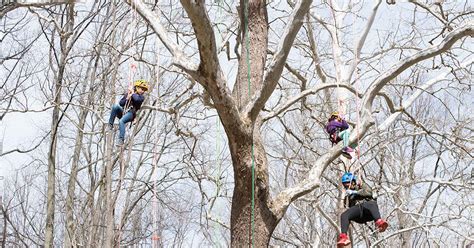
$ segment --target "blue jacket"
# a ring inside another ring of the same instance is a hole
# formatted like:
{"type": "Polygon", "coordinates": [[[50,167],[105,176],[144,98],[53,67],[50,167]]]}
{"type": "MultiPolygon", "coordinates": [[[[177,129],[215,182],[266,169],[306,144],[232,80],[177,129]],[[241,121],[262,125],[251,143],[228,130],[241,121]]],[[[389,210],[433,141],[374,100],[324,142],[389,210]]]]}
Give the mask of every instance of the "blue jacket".
{"type": "Polygon", "coordinates": [[[326,125],[326,131],[330,134],[331,134],[337,131],[337,129],[344,130],[348,129],[349,127],[347,123],[343,118],[341,122],[340,122],[335,119],[331,121],[326,125]]]}
{"type": "MultiPolygon", "coordinates": [[[[131,96],[130,101],[128,104],[128,108],[133,114],[133,118],[137,117],[136,116],[136,112],[140,109],[142,104],[144,101],[144,96],[136,93],[133,93],[131,96]]],[[[127,103],[127,94],[124,94],[122,98],[119,103],[120,106],[125,107],[125,106],[127,103]]]]}

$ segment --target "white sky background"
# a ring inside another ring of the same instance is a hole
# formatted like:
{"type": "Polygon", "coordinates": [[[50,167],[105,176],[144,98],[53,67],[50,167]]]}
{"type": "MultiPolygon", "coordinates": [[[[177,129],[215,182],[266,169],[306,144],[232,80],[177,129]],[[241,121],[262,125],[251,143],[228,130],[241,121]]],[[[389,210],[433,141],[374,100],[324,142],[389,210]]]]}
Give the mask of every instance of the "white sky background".
{"type": "MultiPolygon", "coordinates": [[[[6,115],[2,122],[1,132],[1,136],[3,139],[3,152],[19,148],[22,150],[30,149],[37,139],[42,136],[37,136],[50,126],[50,120],[51,114],[47,112],[41,113],[10,113],[6,115]],[[40,132],[37,130],[43,130],[40,132]]],[[[0,157],[0,165],[1,163],[0,175],[5,177],[8,176],[31,159],[28,154],[12,153],[5,156],[0,157]]]]}

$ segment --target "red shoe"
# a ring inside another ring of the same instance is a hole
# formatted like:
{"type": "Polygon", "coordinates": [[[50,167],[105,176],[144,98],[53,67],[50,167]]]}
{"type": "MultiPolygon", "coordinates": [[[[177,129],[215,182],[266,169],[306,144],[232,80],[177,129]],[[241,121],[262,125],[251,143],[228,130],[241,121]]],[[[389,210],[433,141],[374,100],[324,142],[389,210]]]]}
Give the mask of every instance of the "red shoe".
{"type": "Polygon", "coordinates": [[[347,235],[348,234],[342,233],[339,235],[339,239],[337,243],[337,247],[339,248],[349,245],[351,242],[347,235]]]}
{"type": "Polygon", "coordinates": [[[378,219],[375,223],[376,227],[377,227],[379,232],[384,232],[388,226],[388,223],[382,219],[378,219]]]}

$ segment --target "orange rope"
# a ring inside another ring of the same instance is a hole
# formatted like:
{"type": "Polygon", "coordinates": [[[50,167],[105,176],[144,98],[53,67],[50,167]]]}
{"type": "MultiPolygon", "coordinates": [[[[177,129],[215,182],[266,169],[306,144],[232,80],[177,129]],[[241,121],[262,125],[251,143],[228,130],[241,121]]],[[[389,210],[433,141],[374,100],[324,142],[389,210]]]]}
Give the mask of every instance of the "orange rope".
{"type": "MultiPolygon", "coordinates": [[[[159,122],[158,118],[158,114],[156,114],[155,119],[155,131],[157,136],[156,141],[154,145],[155,146],[153,158],[153,195],[152,206],[153,226],[152,224],[153,229],[153,233],[151,238],[152,242],[152,248],[159,248],[159,242],[160,238],[158,234],[158,193],[157,195],[158,187],[158,146],[159,136],[158,131],[159,129],[158,124],[159,122]]],[[[158,68],[156,80],[159,80],[160,76],[160,71],[159,48],[158,46],[158,51],[157,62],[158,68]]],[[[158,100],[160,95],[158,89],[156,89],[157,95],[158,100]]],[[[157,105],[158,103],[160,101],[157,101],[157,105]]]]}
{"type": "MultiPolygon", "coordinates": [[[[132,59],[129,63],[128,78],[129,83],[127,93],[127,97],[131,90],[133,95],[133,80],[136,74],[137,66],[134,62],[133,55],[132,59]]],[[[136,5],[133,9],[133,5],[131,2],[130,7],[131,16],[130,14],[130,22],[133,28],[130,28],[131,35],[130,39],[133,44],[134,41],[134,34],[132,30],[136,27],[136,20],[137,16],[136,11],[136,5]]],[[[126,167],[124,163],[123,153],[125,148],[125,142],[120,149],[120,154],[119,152],[120,158],[120,177],[125,171],[126,167]]],[[[121,231],[121,226],[117,226],[118,233],[117,236],[117,246],[120,247],[122,230],[121,231]]],[[[130,96],[125,105],[123,111],[123,115],[125,115],[127,111],[130,106],[132,97],[130,96]]],[[[120,183],[118,184],[117,195],[118,199],[121,189],[122,178],[120,178],[120,183]]],[[[126,162],[128,163],[131,155],[129,152],[126,162]]],[[[129,147],[128,148],[130,152],[132,142],[129,142],[129,147]]],[[[130,138],[130,141],[134,139],[130,138]]],[[[125,136],[123,140],[125,141],[125,136]]],[[[132,125],[132,123],[129,124],[132,125]]]]}
{"type": "MultiPolygon", "coordinates": [[[[362,163],[360,159],[361,151],[362,146],[360,140],[361,140],[360,133],[360,118],[361,120],[360,115],[361,109],[359,96],[357,95],[359,91],[357,83],[360,82],[359,79],[359,70],[358,68],[359,60],[356,56],[355,59],[355,68],[354,66],[355,74],[354,87],[356,91],[356,107],[357,119],[357,123],[356,128],[357,126],[357,146],[355,151],[357,155],[357,160],[359,164],[359,166],[355,172],[355,173],[359,174],[360,179],[361,179],[361,175],[359,171],[362,167],[362,163]]],[[[355,34],[358,32],[355,32],[356,28],[356,16],[354,16],[352,27],[354,29],[353,33],[355,34]]]]}
{"type": "MultiPolygon", "coordinates": [[[[159,124],[158,113],[155,116],[155,123],[156,141],[154,145],[153,164],[153,174],[152,178],[153,182],[153,187],[152,212],[153,222],[152,226],[153,230],[151,240],[153,248],[158,248],[160,243],[159,244],[160,237],[158,234],[158,204],[158,162],[159,158],[158,154],[159,150],[158,146],[159,138],[158,129],[159,131],[158,122],[159,124]]],[[[156,80],[158,81],[160,78],[160,45],[158,45],[157,67],[156,80]]],[[[156,92],[157,96],[157,100],[158,100],[160,96],[159,91],[157,86],[156,92]]],[[[159,101],[157,101],[158,105],[159,101]]],[[[159,14],[158,17],[159,20],[159,14]]]]}

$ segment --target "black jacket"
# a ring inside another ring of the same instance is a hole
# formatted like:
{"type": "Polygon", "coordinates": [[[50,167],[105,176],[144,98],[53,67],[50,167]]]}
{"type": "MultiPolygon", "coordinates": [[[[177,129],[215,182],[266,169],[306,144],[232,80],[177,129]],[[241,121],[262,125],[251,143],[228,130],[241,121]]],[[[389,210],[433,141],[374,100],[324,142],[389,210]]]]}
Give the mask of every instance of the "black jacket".
{"type": "Polygon", "coordinates": [[[128,100],[127,99],[127,94],[124,94],[122,98],[119,103],[119,105],[125,108],[127,104],[128,109],[125,109],[125,111],[131,111],[133,114],[133,120],[136,116],[136,112],[140,109],[142,104],[144,101],[144,96],[136,93],[134,93],[130,96],[132,97],[128,100]]]}
{"type": "Polygon", "coordinates": [[[347,207],[351,207],[362,202],[366,201],[375,200],[372,190],[367,186],[364,184],[360,184],[362,185],[356,185],[355,189],[352,189],[358,192],[350,195],[346,195],[345,199],[344,200],[344,205],[347,207]]]}

